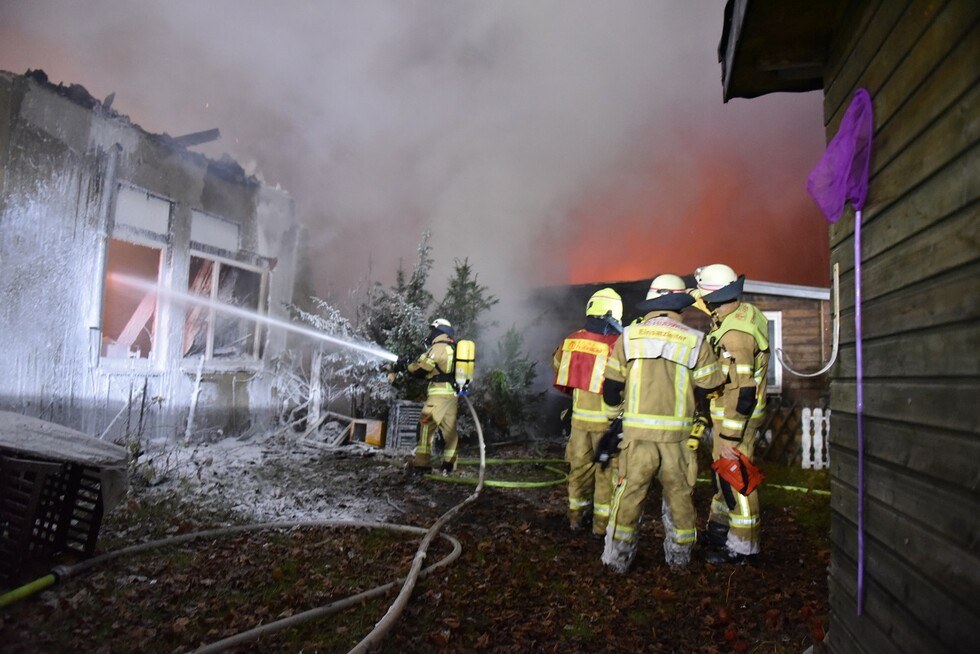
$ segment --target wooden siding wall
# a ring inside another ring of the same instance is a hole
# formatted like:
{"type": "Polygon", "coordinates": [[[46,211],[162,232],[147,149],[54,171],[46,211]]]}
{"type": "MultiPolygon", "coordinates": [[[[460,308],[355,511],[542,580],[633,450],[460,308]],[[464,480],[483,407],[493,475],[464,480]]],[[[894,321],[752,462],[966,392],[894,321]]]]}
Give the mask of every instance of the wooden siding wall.
{"type": "Polygon", "coordinates": [[[852,2],[835,38],[826,75],[824,112],[828,138],[835,133],[856,88],[865,87],[873,98],[875,127],[870,188],[862,223],[863,390],[865,567],[863,616],[856,616],[858,500],[853,236],[855,215],[849,210],[830,231],[831,261],[842,264],[842,352],[831,378],[832,553],[830,575],[831,610],[830,645],[834,652],[980,652],[980,465],[980,342],[978,326],[980,142],[980,3],[975,0],[869,0],[852,2]]]}

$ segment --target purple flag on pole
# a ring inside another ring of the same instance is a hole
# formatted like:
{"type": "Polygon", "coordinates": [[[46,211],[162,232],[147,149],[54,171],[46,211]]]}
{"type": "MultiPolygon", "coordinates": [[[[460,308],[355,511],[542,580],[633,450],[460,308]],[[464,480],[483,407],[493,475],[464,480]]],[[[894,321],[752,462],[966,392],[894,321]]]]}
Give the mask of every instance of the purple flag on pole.
{"type": "Polygon", "coordinates": [[[872,100],[866,89],[859,87],[842,120],[838,131],[828,145],[823,156],[807,178],[807,189],[831,223],[835,223],[841,216],[848,200],[856,211],[862,209],[867,194],[870,156],[873,127],[872,100]]]}

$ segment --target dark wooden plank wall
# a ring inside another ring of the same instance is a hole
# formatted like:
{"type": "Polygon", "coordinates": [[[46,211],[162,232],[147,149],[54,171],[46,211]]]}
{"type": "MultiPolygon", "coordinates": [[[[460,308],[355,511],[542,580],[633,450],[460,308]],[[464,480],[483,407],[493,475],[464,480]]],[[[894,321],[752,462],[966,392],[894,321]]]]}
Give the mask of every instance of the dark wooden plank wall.
{"type": "Polygon", "coordinates": [[[980,3],[975,0],[869,0],[852,2],[833,45],[825,83],[824,113],[828,138],[835,134],[856,88],[866,87],[874,100],[875,120],[870,191],[862,222],[862,305],[863,321],[865,476],[865,588],[863,616],[856,616],[857,568],[857,487],[856,354],[854,322],[854,214],[850,210],[830,229],[831,261],[841,264],[842,312],[842,352],[831,378],[832,551],[830,577],[831,607],[830,645],[834,652],[980,652],[980,452],[980,344],[978,286],[980,275],[980,106],[980,3]]]}

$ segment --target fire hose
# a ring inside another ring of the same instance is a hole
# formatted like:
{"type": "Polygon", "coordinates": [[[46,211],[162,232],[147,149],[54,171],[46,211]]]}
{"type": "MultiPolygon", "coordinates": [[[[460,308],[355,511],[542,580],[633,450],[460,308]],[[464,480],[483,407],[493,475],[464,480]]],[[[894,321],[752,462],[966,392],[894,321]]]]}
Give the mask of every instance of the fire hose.
{"type": "MultiPolygon", "coordinates": [[[[550,479],[539,481],[522,481],[491,479],[483,479],[483,485],[490,487],[519,488],[541,488],[564,484],[568,479],[568,473],[553,466],[557,464],[564,464],[565,460],[559,459],[485,459],[482,464],[487,465],[501,464],[517,465],[528,464],[540,467],[556,476],[550,479]]],[[[462,484],[476,484],[478,480],[473,478],[446,476],[431,474],[425,477],[434,481],[462,484]]],[[[459,459],[456,465],[473,465],[479,463],[479,460],[459,459]]]]}
{"type": "Polygon", "coordinates": [[[480,467],[477,487],[471,495],[445,513],[428,529],[418,527],[377,522],[336,520],[285,522],[271,522],[221,528],[190,533],[139,544],[103,554],[70,566],[57,566],[47,575],[0,596],[0,608],[30,596],[61,581],[76,577],[96,567],[121,557],[204,538],[212,538],[252,531],[309,527],[361,527],[385,529],[424,535],[407,576],[350,597],[266,624],[199,648],[197,654],[218,652],[320,617],[324,617],[386,593],[401,583],[402,588],[392,605],[370,633],[350,651],[365,652],[381,643],[390,631],[404,610],[419,578],[446,566],[458,558],[462,549],[458,540],[451,536],[439,533],[440,529],[464,507],[478,498],[483,486],[485,471],[485,444],[479,420],[468,397],[463,395],[477,428],[480,450],[480,467]],[[447,556],[426,568],[422,568],[429,546],[437,535],[448,541],[454,546],[447,556]]]}

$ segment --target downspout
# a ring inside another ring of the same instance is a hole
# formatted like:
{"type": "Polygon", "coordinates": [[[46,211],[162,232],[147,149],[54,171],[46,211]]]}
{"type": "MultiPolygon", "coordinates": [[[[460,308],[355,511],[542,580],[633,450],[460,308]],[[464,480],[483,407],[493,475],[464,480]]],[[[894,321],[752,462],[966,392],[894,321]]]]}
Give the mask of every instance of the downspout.
{"type": "Polygon", "coordinates": [[[105,281],[107,261],[107,252],[109,244],[112,220],[111,218],[116,194],[115,190],[119,157],[122,150],[118,142],[108,150],[97,219],[98,228],[95,268],[99,282],[97,288],[97,297],[91,304],[89,319],[89,328],[92,341],[89,346],[93,349],[91,353],[91,369],[97,367],[101,353],[102,321],[105,299],[105,281]]]}

